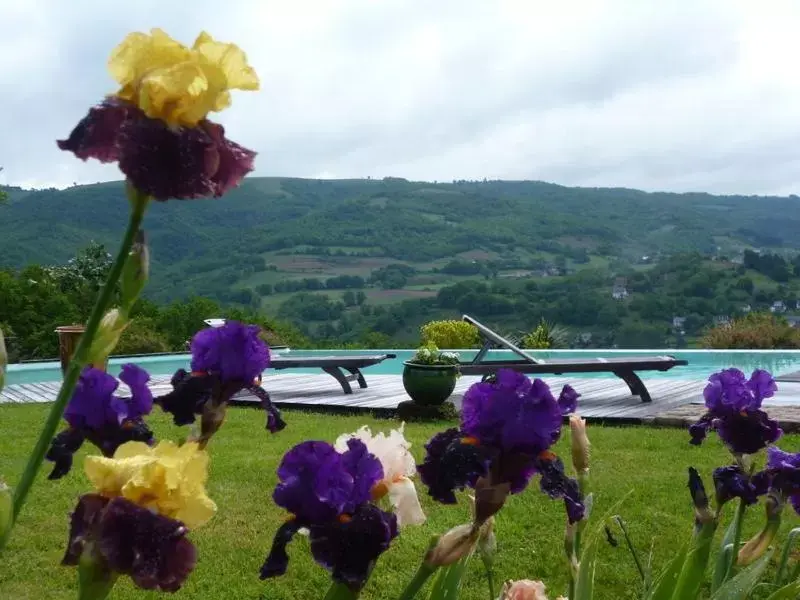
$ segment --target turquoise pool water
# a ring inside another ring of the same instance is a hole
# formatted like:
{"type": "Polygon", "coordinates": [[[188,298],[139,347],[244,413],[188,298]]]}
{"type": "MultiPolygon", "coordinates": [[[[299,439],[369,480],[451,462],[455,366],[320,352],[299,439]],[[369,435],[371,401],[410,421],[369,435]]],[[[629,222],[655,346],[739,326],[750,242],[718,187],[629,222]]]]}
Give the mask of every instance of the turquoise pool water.
{"type": "MultiPolygon", "coordinates": [[[[651,355],[655,356],[670,355],[687,360],[690,364],[685,367],[677,367],[666,373],[646,372],[645,378],[703,379],[714,372],[724,368],[737,367],[748,373],[757,368],[763,368],[777,375],[800,369],[800,351],[721,351],[629,350],[619,351],[597,350],[557,350],[553,351],[530,351],[533,356],[543,358],[617,357],[651,355]]],[[[397,357],[366,369],[366,374],[402,374],[403,361],[414,355],[414,350],[318,350],[314,351],[300,350],[290,350],[285,352],[293,357],[306,356],[347,356],[369,354],[394,353],[397,357]]],[[[122,363],[134,362],[146,369],[153,375],[170,375],[180,368],[188,368],[190,356],[186,354],[167,354],[111,359],[108,370],[116,376],[122,363]]],[[[6,384],[55,382],[61,379],[60,363],[53,361],[9,365],[6,384]]],[[[507,351],[492,351],[488,358],[494,360],[512,359],[516,356],[507,351]]],[[[476,350],[460,351],[462,360],[470,360],[475,354],[476,350]]],[[[608,377],[612,374],[580,374],[579,377],[608,377]]],[[[318,369],[293,369],[292,372],[304,372],[319,373],[318,369]]]]}

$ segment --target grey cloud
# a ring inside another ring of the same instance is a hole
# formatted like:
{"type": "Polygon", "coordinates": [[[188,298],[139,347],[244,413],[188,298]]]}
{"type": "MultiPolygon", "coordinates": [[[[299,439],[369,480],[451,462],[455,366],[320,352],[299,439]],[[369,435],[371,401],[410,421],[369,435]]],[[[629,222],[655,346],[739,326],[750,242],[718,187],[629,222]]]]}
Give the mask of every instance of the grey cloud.
{"type": "Polygon", "coordinates": [[[756,37],[771,29],[767,17],[800,26],[800,11],[787,3],[766,17],[753,3],[680,0],[664,3],[617,0],[557,3],[529,0],[444,0],[432,3],[421,0],[349,0],[335,4],[312,0],[214,3],[202,0],[191,3],[146,1],[120,8],[111,2],[31,0],[29,12],[0,0],[0,57],[26,45],[15,62],[0,61],[13,83],[1,76],[0,149],[1,181],[64,185],[117,178],[115,168],[82,162],[55,150],[54,139],[65,135],[92,103],[114,88],[103,66],[109,52],[129,31],[158,25],[188,44],[200,29],[241,44],[263,77],[260,94],[235,94],[234,108],[218,116],[232,138],[259,151],[257,174],[299,176],[326,174],[343,177],[396,175],[419,179],[502,177],[543,179],[571,185],[603,185],[657,189],[758,192],[789,191],[799,182],[795,167],[800,156],[793,142],[800,133],[800,86],[791,87],[783,77],[753,69],[752,61],[785,61],[788,68],[791,58],[756,37]]]}

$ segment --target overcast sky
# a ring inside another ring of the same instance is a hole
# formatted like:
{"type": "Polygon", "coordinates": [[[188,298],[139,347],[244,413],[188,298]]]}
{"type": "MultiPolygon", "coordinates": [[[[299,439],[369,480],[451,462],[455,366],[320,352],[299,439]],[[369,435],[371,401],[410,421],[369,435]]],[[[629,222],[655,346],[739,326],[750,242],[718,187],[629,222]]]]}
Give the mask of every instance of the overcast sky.
{"type": "Polygon", "coordinates": [[[234,92],[234,106],[214,118],[225,124],[230,138],[259,152],[254,175],[338,178],[391,176],[442,181],[465,178],[535,179],[580,186],[620,186],[656,190],[767,194],[800,193],[800,11],[799,1],[607,0],[218,0],[136,0],[0,0],[0,182],[37,188],[119,179],[117,168],[79,160],[57,150],[54,139],[66,136],[90,105],[116,89],[105,67],[110,50],[130,31],[160,27],[188,45],[202,28],[218,39],[240,44],[262,79],[260,92],[234,92]]]}

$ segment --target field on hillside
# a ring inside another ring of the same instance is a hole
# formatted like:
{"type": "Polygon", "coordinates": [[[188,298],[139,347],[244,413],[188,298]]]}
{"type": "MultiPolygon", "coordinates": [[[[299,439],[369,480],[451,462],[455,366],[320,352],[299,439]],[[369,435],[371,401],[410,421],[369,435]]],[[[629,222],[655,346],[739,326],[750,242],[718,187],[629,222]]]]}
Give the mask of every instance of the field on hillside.
{"type": "MultiPolygon", "coordinates": [[[[460,275],[442,272],[442,268],[452,261],[496,261],[501,257],[496,253],[479,250],[461,252],[450,258],[424,262],[404,261],[378,256],[361,256],[357,253],[376,250],[350,247],[324,247],[325,254],[303,254],[303,248],[296,248],[289,251],[269,252],[261,255],[269,266],[275,268],[254,273],[239,283],[240,287],[253,289],[260,297],[260,305],[267,310],[277,310],[283,302],[289,299],[298,291],[327,296],[333,301],[341,300],[346,289],[298,290],[287,292],[258,293],[258,287],[264,284],[276,285],[282,282],[314,279],[325,280],[341,276],[356,276],[365,279],[365,285],[349,288],[352,292],[363,291],[370,305],[388,305],[404,300],[434,297],[439,289],[463,281],[486,281],[488,277],[480,274],[460,275]],[[415,271],[401,287],[385,289],[379,283],[370,283],[370,277],[375,270],[399,264],[406,265],[415,271]]],[[[540,271],[522,268],[499,269],[493,274],[496,278],[536,280],[548,278],[540,271]]],[[[567,263],[568,269],[603,268],[608,267],[608,258],[593,256],[587,264],[567,263]]],[[[538,260],[546,265],[555,256],[548,253],[532,254],[520,251],[518,260],[538,260]]]]}

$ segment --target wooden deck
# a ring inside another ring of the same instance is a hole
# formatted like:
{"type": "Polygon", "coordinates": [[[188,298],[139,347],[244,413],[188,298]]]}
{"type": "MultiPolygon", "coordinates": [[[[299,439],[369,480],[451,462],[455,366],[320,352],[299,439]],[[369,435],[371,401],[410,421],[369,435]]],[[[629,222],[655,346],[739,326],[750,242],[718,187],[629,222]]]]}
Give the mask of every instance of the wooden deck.
{"type": "MultiPolygon", "coordinates": [[[[691,380],[655,378],[645,382],[653,398],[652,403],[642,403],[638,397],[631,396],[625,382],[614,378],[544,377],[555,393],[565,384],[571,384],[582,396],[579,402],[580,414],[591,419],[626,422],[649,421],[660,414],[698,401],[706,384],[705,380],[691,380]]],[[[366,375],[369,388],[354,390],[353,394],[345,395],[336,381],[328,375],[298,374],[275,374],[264,378],[263,385],[278,406],[317,409],[342,409],[391,411],[408,398],[403,388],[401,376],[395,375],[366,375]]],[[[52,402],[58,393],[60,382],[9,385],[0,395],[0,403],[33,403],[52,402]]],[[[461,396],[478,378],[465,376],[459,380],[452,399],[460,407],[461,396]]],[[[171,390],[168,376],[156,376],[151,381],[151,388],[156,396],[171,390]]],[[[245,391],[234,398],[240,404],[258,403],[257,399],[245,391]]],[[[120,395],[126,395],[127,389],[121,384],[120,395]]]]}

